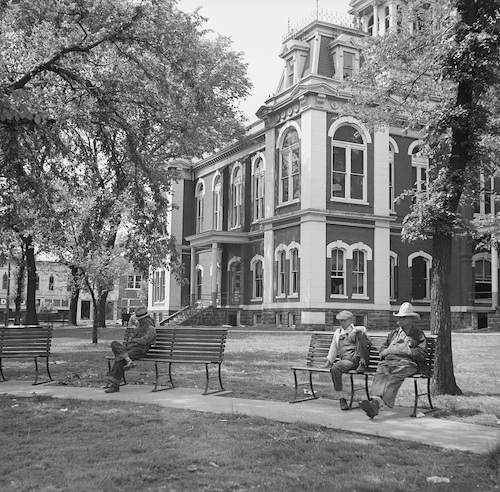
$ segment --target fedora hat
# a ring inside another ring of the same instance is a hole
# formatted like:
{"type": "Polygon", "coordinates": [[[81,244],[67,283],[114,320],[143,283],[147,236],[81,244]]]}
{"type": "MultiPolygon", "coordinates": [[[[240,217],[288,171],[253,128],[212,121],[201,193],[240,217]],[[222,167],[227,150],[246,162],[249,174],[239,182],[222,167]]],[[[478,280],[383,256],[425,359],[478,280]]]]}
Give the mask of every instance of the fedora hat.
{"type": "Polygon", "coordinates": [[[400,307],[398,313],[393,313],[394,316],[399,317],[411,317],[420,318],[420,316],[418,313],[414,312],[412,304],[408,302],[404,302],[400,307]]]}
{"type": "Polygon", "coordinates": [[[345,310],[344,310],[340,312],[339,312],[336,317],[337,320],[344,320],[354,318],[353,313],[349,311],[345,310]]]}
{"type": "Polygon", "coordinates": [[[142,306],[135,310],[135,316],[137,320],[139,320],[148,316],[148,313],[146,307],[142,306]]]}

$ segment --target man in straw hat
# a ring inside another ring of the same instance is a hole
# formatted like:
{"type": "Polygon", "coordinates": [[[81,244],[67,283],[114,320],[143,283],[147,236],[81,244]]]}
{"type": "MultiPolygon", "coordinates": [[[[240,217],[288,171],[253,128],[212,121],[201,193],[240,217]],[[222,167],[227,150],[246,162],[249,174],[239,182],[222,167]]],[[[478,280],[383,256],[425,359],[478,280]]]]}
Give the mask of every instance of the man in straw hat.
{"type": "MultiPolygon", "coordinates": [[[[353,322],[354,316],[350,311],[344,310],[337,314],[336,319],[340,322],[340,327],[335,331],[329,352],[327,356],[327,361],[325,368],[329,367],[335,391],[342,391],[342,373],[355,369],[359,373],[363,373],[366,369],[369,353],[369,342],[366,335],[366,328],[363,326],[354,326],[353,322]],[[335,361],[336,357],[340,360],[335,361]]],[[[346,399],[342,397],[340,400],[340,406],[341,410],[348,410],[349,408],[346,399]]]]}
{"type": "Polygon", "coordinates": [[[398,313],[392,313],[397,318],[398,328],[390,332],[380,349],[381,360],[378,365],[371,389],[372,399],[362,401],[361,407],[371,419],[379,413],[379,409],[386,405],[391,408],[394,406],[396,395],[405,378],[413,375],[420,370],[425,371],[427,352],[427,344],[425,336],[421,329],[413,325],[414,320],[419,319],[419,314],[414,312],[412,303],[406,302],[401,305],[398,313]]]}
{"type": "Polygon", "coordinates": [[[148,314],[146,307],[142,306],[135,310],[135,317],[138,322],[138,326],[134,330],[129,340],[124,344],[114,340],[111,344],[111,348],[115,356],[115,361],[109,375],[109,384],[104,392],[108,393],[119,392],[119,386],[124,375],[124,371],[133,368],[136,364],[133,360],[139,359],[145,356],[150,347],[156,342],[156,332],[153,321],[148,314]]]}

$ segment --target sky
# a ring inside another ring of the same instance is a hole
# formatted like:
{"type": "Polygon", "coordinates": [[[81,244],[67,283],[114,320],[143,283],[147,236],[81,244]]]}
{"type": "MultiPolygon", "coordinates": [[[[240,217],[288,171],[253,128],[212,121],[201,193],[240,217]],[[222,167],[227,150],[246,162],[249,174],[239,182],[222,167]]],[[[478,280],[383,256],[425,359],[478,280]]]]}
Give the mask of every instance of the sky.
{"type": "Polygon", "coordinates": [[[206,27],[232,39],[234,51],[245,53],[243,59],[248,65],[248,73],[253,86],[251,93],[241,105],[241,109],[250,122],[256,120],[255,113],[268,97],[275,92],[285,63],[279,56],[283,36],[287,33],[288,28],[304,27],[308,20],[315,18],[316,10],[347,15],[349,8],[349,0],[178,0],[178,8],[186,12],[192,12],[200,6],[200,14],[207,18],[206,27]]]}

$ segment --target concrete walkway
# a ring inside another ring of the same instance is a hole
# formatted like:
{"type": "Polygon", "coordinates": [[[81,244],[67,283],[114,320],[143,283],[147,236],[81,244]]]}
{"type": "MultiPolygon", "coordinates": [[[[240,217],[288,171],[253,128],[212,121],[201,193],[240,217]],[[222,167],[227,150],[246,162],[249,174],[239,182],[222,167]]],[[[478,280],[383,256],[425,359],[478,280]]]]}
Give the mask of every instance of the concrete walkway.
{"type": "Polygon", "coordinates": [[[178,388],[152,393],[149,386],[129,385],[123,387],[119,393],[107,394],[100,388],[90,388],[63,386],[48,384],[34,386],[27,382],[8,381],[0,383],[0,393],[14,395],[18,397],[28,397],[34,394],[63,398],[99,401],[124,401],[145,404],[150,403],[166,407],[222,414],[241,414],[254,417],[262,417],[280,422],[293,423],[306,423],[323,426],[328,428],[374,436],[404,440],[450,449],[478,453],[487,453],[500,443],[500,429],[492,427],[462,423],[429,417],[415,418],[410,417],[412,409],[399,407],[392,409],[385,409],[371,421],[361,409],[342,412],[337,401],[322,399],[293,404],[286,402],[232,398],[230,394],[202,396],[199,389],[178,388]]]}

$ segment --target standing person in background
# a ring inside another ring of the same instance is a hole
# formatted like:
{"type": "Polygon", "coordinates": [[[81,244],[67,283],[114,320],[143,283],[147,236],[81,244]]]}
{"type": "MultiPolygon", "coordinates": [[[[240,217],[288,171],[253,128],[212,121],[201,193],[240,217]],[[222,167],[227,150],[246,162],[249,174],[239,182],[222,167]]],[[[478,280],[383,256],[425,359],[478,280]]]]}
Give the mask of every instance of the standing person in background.
{"type": "Polygon", "coordinates": [[[371,391],[372,399],[363,401],[360,405],[371,420],[385,404],[390,408],[394,406],[396,395],[405,378],[416,374],[419,370],[424,374],[426,373],[427,343],[423,330],[413,325],[413,321],[420,318],[419,314],[414,312],[412,303],[406,302],[400,306],[399,312],[392,314],[398,318],[398,328],[390,332],[387,338],[380,348],[380,355],[382,359],[379,363],[374,378],[371,391]]]}
{"type": "Polygon", "coordinates": [[[114,340],[111,344],[111,348],[115,356],[115,361],[110,372],[109,384],[105,391],[107,393],[119,392],[119,387],[125,371],[135,367],[136,363],[132,362],[145,356],[149,349],[156,341],[156,332],[154,324],[145,307],[141,306],[135,310],[135,318],[138,322],[138,326],[134,330],[129,340],[124,344],[114,340]]]}
{"type": "MultiPolygon", "coordinates": [[[[366,334],[366,328],[363,326],[354,326],[353,322],[354,316],[350,311],[344,310],[339,313],[336,317],[341,326],[335,331],[325,367],[330,369],[333,384],[336,391],[342,391],[342,374],[354,369],[361,374],[365,372],[368,362],[370,344],[366,334]],[[335,361],[338,356],[339,360],[335,361]]],[[[348,410],[349,408],[346,399],[342,397],[340,400],[340,406],[341,410],[348,410]]]]}

